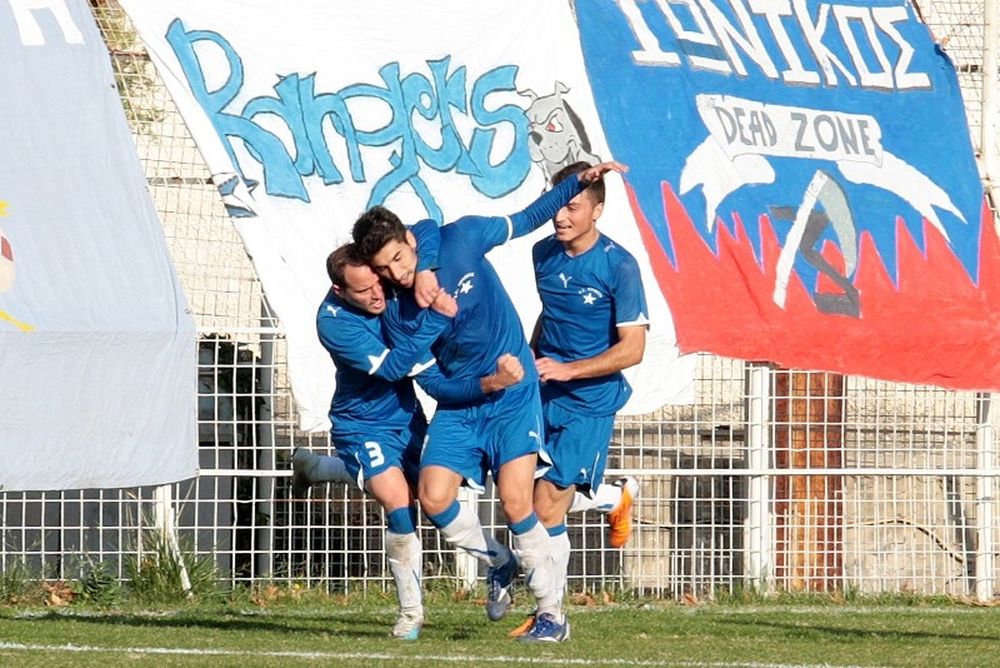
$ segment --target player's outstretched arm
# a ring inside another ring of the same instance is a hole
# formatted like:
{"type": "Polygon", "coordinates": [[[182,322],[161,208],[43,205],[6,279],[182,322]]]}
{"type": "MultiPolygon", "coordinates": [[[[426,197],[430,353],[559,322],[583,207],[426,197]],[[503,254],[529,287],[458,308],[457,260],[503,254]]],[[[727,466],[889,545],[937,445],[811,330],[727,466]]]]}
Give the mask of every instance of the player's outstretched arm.
{"type": "Polygon", "coordinates": [[[579,173],[579,180],[585,184],[588,184],[600,178],[605,174],[614,171],[624,174],[628,172],[628,167],[623,163],[615,161],[607,161],[593,166],[579,173]]]}
{"type": "Polygon", "coordinates": [[[517,357],[505,353],[497,360],[495,373],[480,378],[462,379],[448,379],[436,364],[421,371],[416,377],[417,382],[426,393],[441,404],[463,404],[480,399],[487,394],[504,389],[521,381],[524,376],[523,367],[517,357]]]}
{"type": "Polygon", "coordinates": [[[370,320],[332,307],[321,310],[317,318],[317,333],[323,347],[334,356],[338,365],[346,364],[369,375],[393,382],[405,377],[424,362],[431,359],[430,347],[454,316],[457,309],[429,309],[419,313],[419,324],[414,335],[402,338],[390,348],[367,324],[370,320]]]}
{"type": "Polygon", "coordinates": [[[533,231],[554,217],[562,207],[566,205],[593,181],[612,171],[623,173],[628,171],[627,166],[616,161],[606,161],[578,173],[578,179],[567,178],[542,195],[522,211],[510,216],[511,228],[510,239],[517,238],[533,231]]]}

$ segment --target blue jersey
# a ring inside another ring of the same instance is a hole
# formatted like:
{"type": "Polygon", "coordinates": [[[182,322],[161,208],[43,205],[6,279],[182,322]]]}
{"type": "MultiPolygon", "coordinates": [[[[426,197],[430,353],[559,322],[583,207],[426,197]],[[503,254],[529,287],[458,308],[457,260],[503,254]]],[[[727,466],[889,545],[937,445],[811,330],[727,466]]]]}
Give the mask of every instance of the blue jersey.
{"type": "MultiPolygon", "coordinates": [[[[439,285],[455,297],[459,308],[456,318],[447,325],[431,349],[437,361],[437,371],[448,379],[474,381],[495,371],[497,359],[506,352],[519,358],[525,373],[522,383],[537,383],[538,379],[530,349],[526,341],[518,314],[492,265],[484,256],[489,250],[514,238],[529,233],[550,219],[583,188],[578,178],[569,178],[543,195],[523,211],[508,217],[467,216],[440,228],[440,247],[435,249],[439,266],[437,273],[439,285]]],[[[401,291],[395,299],[388,301],[384,321],[393,341],[402,341],[420,331],[423,326],[416,319],[419,312],[410,291],[401,291]]],[[[430,374],[422,374],[418,379],[431,395],[440,400],[433,388],[424,385],[424,379],[436,372],[432,369],[430,374]]],[[[448,403],[461,404],[467,402],[459,400],[448,403]]]]}
{"type": "MultiPolygon", "coordinates": [[[[542,303],[541,328],[537,346],[540,355],[564,362],[594,357],[604,352],[618,341],[617,327],[648,324],[647,308],[638,264],[632,255],[606,236],[600,235],[595,246],[575,257],[566,254],[562,243],[553,236],[540,241],[532,248],[537,289],[542,303]]],[[[594,416],[612,415],[624,405],[632,392],[621,371],[606,376],[562,382],[550,381],[542,385],[542,401],[554,401],[570,410],[594,416]]]]}
{"type": "Polygon", "coordinates": [[[402,429],[408,426],[417,406],[411,380],[408,376],[433,363],[429,351],[429,345],[451,319],[428,309],[414,316],[421,325],[419,334],[404,341],[390,350],[383,332],[380,317],[365,312],[336,297],[331,290],[321,305],[317,315],[317,331],[322,344],[330,354],[336,367],[336,386],[329,414],[334,433],[351,434],[365,432],[374,424],[386,429],[402,429]]]}

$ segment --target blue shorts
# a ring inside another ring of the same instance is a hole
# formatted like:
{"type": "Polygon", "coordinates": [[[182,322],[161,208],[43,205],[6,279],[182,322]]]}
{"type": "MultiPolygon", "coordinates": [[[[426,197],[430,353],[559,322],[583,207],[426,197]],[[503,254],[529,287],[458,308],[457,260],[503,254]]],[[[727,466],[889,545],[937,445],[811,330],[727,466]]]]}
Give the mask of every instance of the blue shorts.
{"type": "Polygon", "coordinates": [[[546,450],[552,464],[542,477],[560,488],[575,486],[581,491],[589,493],[597,489],[603,479],[614,423],[614,415],[595,417],[569,411],[551,400],[543,405],[546,440],[546,450]]]}
{"type": "Polygon", "coordinates": [[[364,482],[393,467],[400,468],[409,482],[415,485],[418,480],[420,453],[427,431],[426,420],[422,412],[414,415],[409,425],[404,429],[383,430],[376,427],[362,434],[333,432],[332,437],[338,457],[342,460],[349,474],[356,479],[360,488],[364,490],[364,482]]]}
{"type": "Polygon", "coordinates": [[[542,447],[543,430],[538,383],[529,381],[488,396],[486,401],[475,406],[459,407],[439,406],[431,421],[420,467],[441,466],[459,474],[471,488],[484,489],[486,472],[490,470],[496,482],[501,466],[522,456],[537,453],[542,447]]]}

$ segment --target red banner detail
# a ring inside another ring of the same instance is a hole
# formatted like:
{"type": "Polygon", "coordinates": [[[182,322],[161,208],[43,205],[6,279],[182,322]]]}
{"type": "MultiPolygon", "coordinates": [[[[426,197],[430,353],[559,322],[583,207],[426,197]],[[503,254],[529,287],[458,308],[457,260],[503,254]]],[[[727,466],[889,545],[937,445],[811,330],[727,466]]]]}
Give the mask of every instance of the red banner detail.
{"type": "MultiPolygon", "coordinates": [[[[723,225],[718,226],[717,254],[707,245],[669,184],[663,183],[663,202],[676,262],[672,265],[632,190],[627,186],[630,203],[656,278],[670,308],[681,352],[703,351],[741,359],[771,361],[788,368],[821,370],[960,389],[1000,390],[1000,246],[989,209],[983,202],[981,225],[979,286],[975,286],[940,232],[926,220],[922,221],[926,250],[921,252],[901,218],[896,218],[898,289],[889,277],[869,232],[860,233],[859,256],[853,283],[860,293],[860,318],[819,312],[797,274],[791,275],[784,309],[772,301],[780,246],[768,215],[759,216],[760,259],[755,253],[739,215],[733,213],[733,234],[723,225]]],[[[844,266],[838,248],[828,243],[821,251],[836,267],[844,266]]],[[[831,293],[839,291],[833,283],[821,278],[816,290],[831,293]]]]}

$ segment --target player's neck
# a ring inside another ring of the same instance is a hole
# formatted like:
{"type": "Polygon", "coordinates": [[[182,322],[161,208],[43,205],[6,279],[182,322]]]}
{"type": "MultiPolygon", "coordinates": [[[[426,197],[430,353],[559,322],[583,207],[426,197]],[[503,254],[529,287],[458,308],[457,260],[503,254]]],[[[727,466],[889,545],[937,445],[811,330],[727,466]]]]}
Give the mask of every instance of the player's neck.
{"type": "Polygon", "coordinates": [[[564,243],[564,250],[568,256],[575,257],[584,254],[595,246],[600,236],[600,233],[595,226],[590,232],[564,243]]]}

